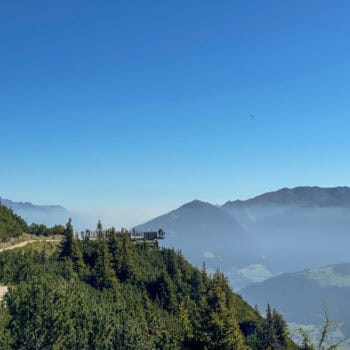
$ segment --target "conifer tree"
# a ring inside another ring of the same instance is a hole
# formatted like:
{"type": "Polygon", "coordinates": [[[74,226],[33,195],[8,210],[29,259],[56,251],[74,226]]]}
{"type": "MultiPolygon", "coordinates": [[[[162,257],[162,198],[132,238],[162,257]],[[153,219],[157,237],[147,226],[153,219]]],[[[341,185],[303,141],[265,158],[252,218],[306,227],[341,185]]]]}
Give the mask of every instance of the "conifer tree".
{"type": "Polygon", "coordinates": [[[119,279],[123,282],[127,280],[131,280],[136,281],[139,277],[139,269],[137,268],[134,256],[134,251],[133,246],[131,242],[127,233],[121,233],[121,240],[120,263],[120,269],[117,273],[119,279]]]}
{"type": "Polygon", "coordinates": [[[175,288],[174,284],[167,271],[162,271],[164,272],[161,272],[160,276],[157,281],[157,296],[159,299],[161,306],[165,309],[169,311],[175,311],[176,305],[176,299],[175,288]]]}
{"type": "Polygon", "coordinates": [[[72,256],[73,248],[74,233],[71,219],[70,217],[66,225],[66,227],[64,233],[64,239],[62,243],[61,248],[60,257],[63,258],[70,257],[72,256]]]}
{"type": "Polygon", "coordinates": [[[102,225],[100,220],[97,227],[98,234],[97,239],[97,259],[94,270],[94,274],[96,286],[100,289],[107,288],[112,288],[116,291],[119,291],[119,283],[116,277],[114,272],[110,254],[107,243],[104,239],[102,232],[102,225]]]}
{"type": "Polygon", "coordinates": [[[208,349],[230,349],[239,350],[246,349],[243,336],[240,330],[236,317],[233,305],[228,299],[228,297],[225,293],[226,285],[226,281],[222,273],[216,271],[213,276],[208,294],[209,318],[208,328],[210,339],[210,344],[208,344],[208,349]]]}
{"type": "Polygon", "coordinates": [[[98,220],[96,232],[97,233],[97,237],[98,239],[102,239],[104,238],[103,227],[101,220],[98,220]]]}
{"type": "Polygon", "coordinates": [[[120,275],[122,263],[122,246],[120,237],[118,237],[117,233],[114,227],[112,227],[111,231],[108,237],[108,242],[109,250],[111,254],[111,260],[113,268],[117,275],[118,276],[120,275]]]}
{"type": "Polygon", "coordinates": [[[190,312],[193,307],[193,305],[191,305],[191,301],[188,296],[184,298],[184,300],[180,303],[179,308],[179,316],[182,330],[183,338],[187,344],[188,343],[191,342],[193,338],[193,329],[190,314],[190,312]]]}
{"type": "Polygon", "coordinates": [[[281,349],[284,349],[287,345],[287,334],[286,329],[287,331],[287,325],[281,314],[274,309],[273,308],[272,315],[273,325],[275,338],[277,342],[281,349]]]}
{"type": "Polygon", "coordinates": [[[256,330],[256,347],[263,350],[270,349],[276,350],[283,349],[287,349],[288,347],[287,325],[282,316],[282,315],[275,310],[272,310],[270,305],[267,305],[266,316],[258,326],[256,330]]]}
{"type": "Polygon", "coordinates": [[[83,257],[80,246],[81,246],[78,240],[79,239],[75,239],[72,244],[72,253],[71,257],[73,265],[73,270],[81,277],[83,277],[85,273],[86,269],[83,259],[83,257]]]}
{"type": "Polygon", "coordinates": [[[4,304],[0,304],[0,349],[4,350],[8,350],[12,349],[13,342],[14,342],[11,336],[11,333],[9,329],[9,323],[11,319],[11,317],[9,313],[7,308],[4,304]]]}
{"type": "Polygon", "coordinates": [[[64,239],[61,245],[60,257],[64,259],[71,259],[72,263],[73,271],[77,273],[81,276],[83,276],[85,269],[85,265],[84,265],[82,253],[80,249],[80,245],[78,239],[74,237],[74,233],[71,219],[69,219],[66,226],[64,233],[64,239]]]}
{"type": "Polygon", "coordinates": [[[273,320],[272,311],[270,306],[268,303],[266,313],[266,318],[263,329],[264,333],[264,339],[266,348],[270,347],[272,348],[276,342],[275,335],[274,324],[273,320]]]}

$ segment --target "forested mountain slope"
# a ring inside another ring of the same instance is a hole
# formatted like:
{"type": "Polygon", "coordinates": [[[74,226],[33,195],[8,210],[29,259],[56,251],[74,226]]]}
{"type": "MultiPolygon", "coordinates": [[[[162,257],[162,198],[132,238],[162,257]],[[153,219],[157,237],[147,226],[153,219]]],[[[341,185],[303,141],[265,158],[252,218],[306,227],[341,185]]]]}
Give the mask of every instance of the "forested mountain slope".
{"type": "Polygon", "coordinates": [[[288,340],[284,321],[280,314],[270,309],[265,320],[238,295],[232,292],[223,274],[218,271],[209,277],[205,269],[200,270],[190,265],[181,253],[147,244],[133,244],[127,235],[116,233],[114,229],[103,231],[101,225],[98,226],[98,238],[92,241],[88,236],[81,240],[74,238],[72,225],[69,221],[65,230],[65,239],[57,248],[41,246],[35,249],[31,246],[0,253],[0,281],[9,286],[10,293],[5,296],[5,304],[1,307],[0,320],[0,349],[189,349],[296,349],[295,345],[288,340]]]}
{"type": "Polygon", "coordinates": [[[10,209],[0,204],[0,241],[3,241],[11,237],[17,237],[23,233],[29,231],[28,227],[26,223],[22,218],[17,215],[10,209]]]}

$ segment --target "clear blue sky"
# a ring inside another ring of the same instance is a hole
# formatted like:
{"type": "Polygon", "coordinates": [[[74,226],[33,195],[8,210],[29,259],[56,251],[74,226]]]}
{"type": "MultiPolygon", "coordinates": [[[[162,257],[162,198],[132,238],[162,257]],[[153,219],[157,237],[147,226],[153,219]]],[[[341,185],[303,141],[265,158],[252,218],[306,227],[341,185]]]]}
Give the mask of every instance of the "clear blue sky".
{"type": "Polygon", "coordinates": [[[68,207],[108,206],[166,210],[195,198],[217,203],[236,198],[246,198],[269,190],[300,185],[349,185],[350,173],[350,1],[306,1],[80,1],[2,1],[0,15],[0,196],[16,200],[27,200],[39,203],[58,203],[68,207]]]}

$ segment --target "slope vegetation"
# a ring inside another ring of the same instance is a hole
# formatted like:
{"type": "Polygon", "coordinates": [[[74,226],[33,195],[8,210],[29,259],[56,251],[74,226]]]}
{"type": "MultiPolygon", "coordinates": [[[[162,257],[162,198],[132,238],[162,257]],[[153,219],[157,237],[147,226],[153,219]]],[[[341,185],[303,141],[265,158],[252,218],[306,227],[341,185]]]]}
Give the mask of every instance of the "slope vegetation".
{"type": "Polygon", "coordinates": [[[0,204],[0,241],[4,241],[12,237],[16,237],[20,236],[23,232],[28,232],[28,227],[26,223],[22,218],[17,215],[10,209],[0,204]]]}
{"type": "Polygon", "coordinates": [[[8,250],[0,254],[0,282],[9,286],[9,292],[4,299],[7,306],[0,308],[0,349],[196,349],[296,349],[295,345],[288,339],[284,322],[280,314],[270,309],[265,320],[238,295],[232,292],[223,274],[217,271],[210,277],[204,269],[200,270],[191,266],[180,253],[169,249],[161,249],[145,244],[133,244],[125,234],[118,234],[112,229],[104,232],[99,224],[97,240],[91,240],[87,237],[78,241],[73,234],[73,229],[69,221],[65,230],[65,238],[58,248],[32,249],[32,244],[18,250],[8,250]]]}

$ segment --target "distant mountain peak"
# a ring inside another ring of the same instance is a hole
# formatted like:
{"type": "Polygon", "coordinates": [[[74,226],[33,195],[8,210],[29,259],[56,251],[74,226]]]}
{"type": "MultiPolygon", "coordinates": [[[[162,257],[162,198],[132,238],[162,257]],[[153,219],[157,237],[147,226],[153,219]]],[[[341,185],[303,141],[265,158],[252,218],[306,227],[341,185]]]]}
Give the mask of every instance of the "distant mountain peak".
{"type": "Polygon", "coordinates": [[[195,208],[212,207],[216,207],[216,206],[208,202],[201,201],[201,200],[196,199],[194,200],[189,202],[182,205],[179,209],[182,208],[195,208]]]}

